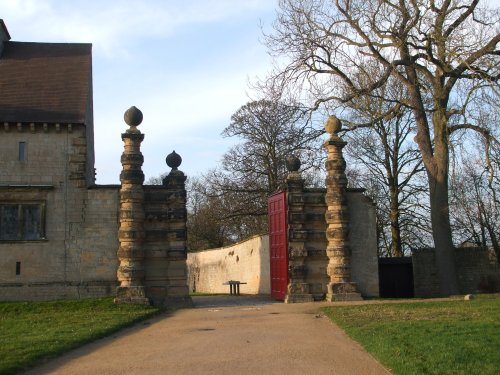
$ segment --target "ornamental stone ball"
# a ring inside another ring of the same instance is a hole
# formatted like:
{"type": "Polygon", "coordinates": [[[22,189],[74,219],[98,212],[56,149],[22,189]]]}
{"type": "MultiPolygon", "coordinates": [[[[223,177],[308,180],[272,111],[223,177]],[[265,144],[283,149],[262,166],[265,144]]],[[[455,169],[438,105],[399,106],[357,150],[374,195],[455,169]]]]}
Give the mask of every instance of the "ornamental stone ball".
{"type": "Polygon", "coordinates": [[[289,172],[296,172],[300,169],[301,163],[299,158],[298,157],[294,155],[291,155],[286,158],[286,167],[289,172]]]}
{"type": "Polygon", "coordinates": [[[137,108],[134,105],[124,112],[124,119],[127,125],[131,126],[132,127],[136,127],[141,123],[143,119],[143,115],[141,111],[137,108]]]}
{"type": "Polygon", "coordinates": [[[181,165],[182,161],[182,159],[180,155],[175,152],[175,149],[173,152],[166,157],[166,164],[175,171],[181,165]]]}
{"type": "Polygon", "coordinates": [[[328,133],[333,136],[335,134],[339,132],[342,128],[342,124],[341,122],[336,116],[332,115],[333,116],[329,116],[326,122],[324,127],[327,133],[328,133]]]}

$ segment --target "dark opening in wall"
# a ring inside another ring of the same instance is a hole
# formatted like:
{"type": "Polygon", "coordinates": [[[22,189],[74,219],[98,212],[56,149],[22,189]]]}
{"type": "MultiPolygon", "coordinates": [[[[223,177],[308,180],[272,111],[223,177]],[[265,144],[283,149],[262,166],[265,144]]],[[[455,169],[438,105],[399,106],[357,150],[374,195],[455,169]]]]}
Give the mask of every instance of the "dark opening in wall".
{"type": "Polygon", "coordinates": [[[394,257],[392,258],[379,258],[379,283],[380,297],[387,298],[414,298],[413,266],[411,257],[394,257]]]}
{"type": "Polygon", "coordinates": [[[19,142],[19,161],[26,161],[26,142],[19,142]]]}
{"type": "Polygon", "coordinates": [[[16,275],[20,275],[21,271],[21,262],[17,261],[19,262],[16,262],[16,275]]]}

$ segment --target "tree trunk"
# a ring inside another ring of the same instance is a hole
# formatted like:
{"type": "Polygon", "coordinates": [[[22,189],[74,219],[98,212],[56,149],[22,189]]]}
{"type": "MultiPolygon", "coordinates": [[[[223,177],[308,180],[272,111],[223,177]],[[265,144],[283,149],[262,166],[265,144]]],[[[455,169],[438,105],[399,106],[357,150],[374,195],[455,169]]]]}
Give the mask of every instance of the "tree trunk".
{"type": "Polygon", "coordinates": [[[494,227],[493,227],[490,225],[486,226],[490,236],[490,237],[495,254],[496,255],[497,263],[500,264],[500,246],[497,237],[495,233],[494,227]]]}
{"type": "MultiPolygon", "coordinates": [[[[415,140],[419,147],[428,177],[432,228],[435,250],[435,256],[439,282],[440,296],[446,296],[458,294],[458,284],[456,274],[454,251],[449,213],[449,198],[448,183],[449,161],[449,136],[444,108],[446,108],[445,100],[436,101],[436,109],[432,116],[432,120],[434,135],[434,148],[432,144],[428,121],[424,108],[421,94],[418,88],[418,80],[414,69],[407,69],[408,75],[413,85],[409,87],[414,107],[413,111],[417,126],[417,133],[415,140]]],[[[441,97],[436,93],[436,97],[441,97]]]]}
{"type": "Polygon", "coordinates": [[[448,195],[448,189],[447,178],[443,176],[436,178],[433,174],[428,172],[430,196],[431,220],[435,250],[436,265],[437,265],[441,296],[455,295],[459,293],[456,272],[453,242],[449,216],[448,195]]]}
{"type": "Polygon", "coordinates": [[[399,220],[399,212],[398,195],[396,191],[397,187],[391,186],[390,199],[390,213],[391,235],[391,255],[397,257],[402,257],[403,255],[402,246],[400,225],[399,220]]]}

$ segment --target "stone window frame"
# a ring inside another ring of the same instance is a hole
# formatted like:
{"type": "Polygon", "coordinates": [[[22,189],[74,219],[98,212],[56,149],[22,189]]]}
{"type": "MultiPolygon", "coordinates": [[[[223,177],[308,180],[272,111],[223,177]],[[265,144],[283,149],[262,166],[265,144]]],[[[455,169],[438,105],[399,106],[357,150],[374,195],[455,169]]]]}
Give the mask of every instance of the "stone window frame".
{"type": "Polygon", "coordinates": [[[46,201],[0,201],[0,226],[3,213],[3,207],[8,206],[17,206],[17,238],[2,238],[2,233],[0,227],[0,243],[11,242],[23,242],[46,241],[46,201]],[[35,238],[27,238],[23,228],[25,223],[24,217],[25,207],[38,207],[38,218],[37,222],[38,226],[38,236],[35,238]]]}

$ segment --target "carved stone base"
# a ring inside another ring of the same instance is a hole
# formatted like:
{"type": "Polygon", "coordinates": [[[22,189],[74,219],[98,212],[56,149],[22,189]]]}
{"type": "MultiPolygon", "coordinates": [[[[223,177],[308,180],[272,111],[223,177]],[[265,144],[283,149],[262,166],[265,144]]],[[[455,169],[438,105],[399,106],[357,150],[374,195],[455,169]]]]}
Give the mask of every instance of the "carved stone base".
{"type": "Polygon", "coordinates": [[[126,303],[137,304],[150,305],[150,300],[146,297],[145,288],[142,286],[130,286],[128,287],[117,287],[116,292],[116,297],[114,301],[116,303],[126,303]]]}
{"type": "Polygon", "coordinates": [[[309,284],[301,280],[293,280],[295,281],[290,281],[287,287],[287,293],[285,299],[285,303],[298,303],[313,302],[314,300],[313,296],[309,290],[309,284]]]}
{"type": "Polygon", "coordinates": [[[314,298],[313,298],[312,294],[287,294],[284,301],[286,303],[301,303],[314,302],[314,298]]]}
{"type": "Polygon", "coordinates": [[[357,290],[356,283],[350,282],[346,282],[344,283],[332,283],[328,284],[328,292],[325,299],[329,302],[338,301],[359,301],[363,300],[360,293],[357,290]]]}

